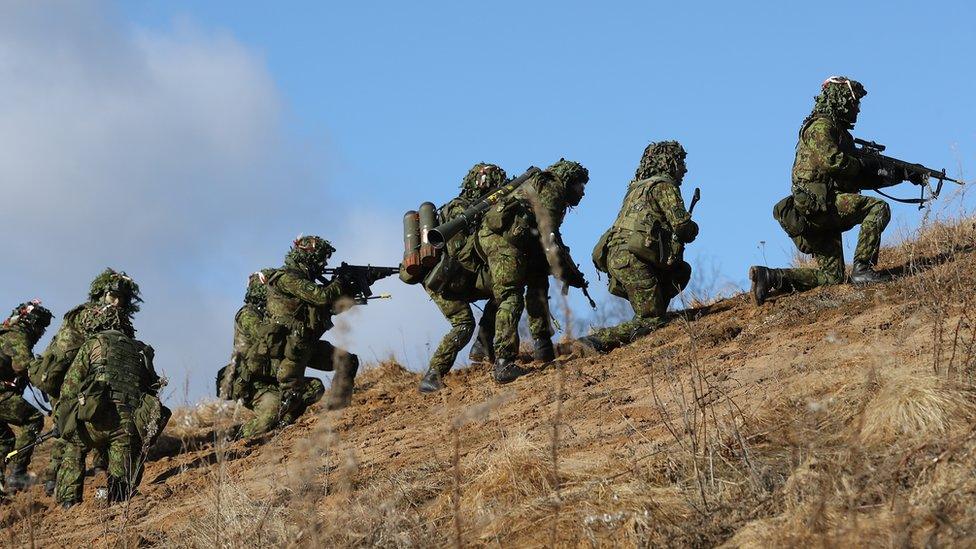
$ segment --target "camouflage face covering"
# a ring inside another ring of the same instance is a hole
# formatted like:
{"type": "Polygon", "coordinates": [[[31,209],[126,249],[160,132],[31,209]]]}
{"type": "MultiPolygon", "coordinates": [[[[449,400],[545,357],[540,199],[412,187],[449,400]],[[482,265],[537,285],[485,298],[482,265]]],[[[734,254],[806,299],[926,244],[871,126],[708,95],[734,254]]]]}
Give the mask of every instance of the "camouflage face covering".
{"type": "Polygon", "coordinates": [[[250,275],[247,289],[244,300],[246,303],[263,308],[266,304],[267,298],[267,288],[266,284],[268,279],[274,271],[273,269],[263,269],[250,275]]]}
{"type": "Polygon", "coordinates": [[[335,251],[330,242],[317,236],[299,236],[293,243],[292,247],[285,259],[285,265],[291,268],[314,275],[321,274],[324,270],[328,260],[335,251]]]}
{"type": "Polygon", "coordinates": [[[102,300],[108,293],[119,298],[120,304],[130,315],[140,310],[139,305],[142,301],[138,284],[124,272],[118,272],[111,268],[107,268],[95,278],[90,285],[89,298],[93,302],[102,300]]]}
{"type": "Polygon", "coordinates": [[[635,180],[641,180],[660,175],[670,176],[676,184],[680,185],[686,172],[685,158],[687,154],[680,143],[676,141],[651,142],[645,149],[638,168],[635,173],[635,180]]]}
{"type": "Polygon", "coordinates": [[[503,169],[496,165],[487,163],[478,163],[473,166],[462,180],[460,188],[464,194],[473,194],[480,195],[489,189],[502,185],[507,178],[507,174],[503,169]]]}
{"type": "Polygon", "coordinates": [[[10,316],[2,323],[6,327],[16,325],[23,326],[35,339],[39,339],[49,325],[53,316],[50,310],[42,306],[40,300],[35,299],[28,302],[20,304],[12,311],[10,316]]]}
{"type": "Polygon", "coordinates": [[[814,112],[820,114],[828,116],[838,121],[844,122],[851,126],[856,122],[859,111],[860,100],[868,94],[863,85],[856,81],[843,76],[832,76],[823,82],[821,92],[815,99],[814,112]]]}

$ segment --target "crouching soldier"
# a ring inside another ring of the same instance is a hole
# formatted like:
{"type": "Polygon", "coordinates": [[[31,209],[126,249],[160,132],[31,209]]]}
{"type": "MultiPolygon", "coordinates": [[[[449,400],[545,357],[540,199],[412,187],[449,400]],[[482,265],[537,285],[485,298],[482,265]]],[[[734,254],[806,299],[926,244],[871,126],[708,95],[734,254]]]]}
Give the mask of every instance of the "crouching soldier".
{"type": "Polygon", "coordinates": [[[629,185],[619,214],[613,225],[599,241],[593,254],[595,266],[608,274],[610,293],[628,300],[634,311],[634,318],[617,326],[601,329],[576,341],[571,347],[604,353],[649,333],[665,322],[665,315],[671,300],[688,285],[692,272],[691,267],[683,258],[684,245],[695,240],[699,229],[686,209],[679,189],[686,171],[686,152],[677,141],[664,141],[647,145],[634,178],[629,185]]]}
{"type": "Polygon", "coordinates": [[[130,498],[140,482],[146,455],[168,421],[170,413],[159,401],[158,392],[165,384],[153,369],[153,348],[124,333],[128,320],[128,313],[116,304],[107,304],[100,307],[87,308],[82,314],[81,322],[86,340],[79,349],[66,375],[55,411],[56,424],[66,444],[61,465],[57,472],[56,499],[64,508],[74,505],[82,500],[85,455],[91,450],[108,449],[108,498],[111,503],[130,498]]]}

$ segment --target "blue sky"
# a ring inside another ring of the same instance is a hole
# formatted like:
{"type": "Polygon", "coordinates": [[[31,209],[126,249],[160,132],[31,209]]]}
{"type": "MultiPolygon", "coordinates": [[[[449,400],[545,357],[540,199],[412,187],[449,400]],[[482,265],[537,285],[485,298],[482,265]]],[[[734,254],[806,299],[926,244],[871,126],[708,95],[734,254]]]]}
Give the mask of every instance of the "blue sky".
{"type": "MultiPolygon", "coordinates": [[[[222,29],[262,53],[287,102],[289,124],[296,135],[322,148],[324,175],[336,200],[364,208],[372,198],[395,215],[425,200],[445,201],[468,166],[478,160],[497,162],[513,174],[532,164],[545,165],[563,156],[583,162],[591,171],[587,199],[567,221],[565,232],[581,262],[612,217],[644,146],[651,140],[678,138],[689,152],[686,194],[696,185],[704,192],[697,216],[703,231],[692,252],[713,256],[729,280],[744,286],[747,266],[761,260],[756,243],[765,240],[770,263],[785,262],[793,250],[770,216],[771,204],[787,193],[796,131],[824,77],[841,73],[860,79],[869,90],[856,134],[888,144],[890,153],[938,167],[974,164],[976,150],[974,53],[976,9],[966,2],[681,3],[647,2],[380,2],[360,3],[304,2],[272,3],[212,2],[126,3],[125,12],[140,25],[167,26],[175,21],[222,29]]],[[[917,215],[911,206],[895,206],[897,222],[908,223],[917,215]]]]}
{"type": "MultiPolygon", "coordinates": [[[[211,391],[212,374],[229,353],[231,326],[248,271],[278,263],[298,232],[321,234],[336,241],[337,259],[395,265],[400,260],[400,215],[427,200],[441,203],[454,196],[463,173],[478,160],[498,163],[513,175],[567,157],[588,166],[591,176],[585,199],[566,219],[563,234],[601,297],[607,295],[589,262],[590,249],[614,216],[643,149],[652,140],[679,139],[689,152],[684,195],[701,186],[702,200],[695,212],[702,234],[688,250],[693,261],[719,267],[722,283],[745,288],[748,265],[765,261],[777,266],[789,262],[794,248],[770,215],[772,205],[788,192],[796,132],[824,78],[835,73],[858,78],[868,90],[855,134],[887,144],[889,154],[941,168],[976,170],[974,6],[968,2],[671,3],[651,2],[261,2],[164,2],[38,2],[0,6],[0,119],[0,181],[15,193],[8,203],[41,203],[62,225],[12,213],[30,233],[0,243],[0,253],[16,268],[5,277],[0,299],[12,305],[42,295],[58,316],[82,299],[89,279],[106,264],[126,269],[142,283],[146,303],[136,322],[142,336],[157,348],[157,360],[192,400],[211,391]]],[[[396,297],[347,315],[330,337],[371,361],[392,354],[419,370],[447,326],[420,289],[389,280],[378,286],[396,297]]],[[[891,236],[920,219],[913,206],[895,205],[891,236]]],[[[907,184],[895,193],[915,196],[907,184]]]]}

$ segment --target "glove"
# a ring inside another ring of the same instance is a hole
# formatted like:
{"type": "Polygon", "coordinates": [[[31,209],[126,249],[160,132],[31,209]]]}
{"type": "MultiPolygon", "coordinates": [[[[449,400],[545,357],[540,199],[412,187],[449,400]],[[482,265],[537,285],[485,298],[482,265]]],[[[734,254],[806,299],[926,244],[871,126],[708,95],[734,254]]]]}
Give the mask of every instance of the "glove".
{"type": "Polygon", "coordinates": [[[355,296],[361,293],[362,291],[355,279],[345,274],[337,274],[335,279],[339,284],[343,294],[350,296],[355,296]]]}
{"type": "Polygon", "coordinates": [[[674,229],[674,233],[679,242],[686,244],[694,241],[699,233],[699,227],[697,223],[690,219],[687,221],[680,224],[674,229]]]}

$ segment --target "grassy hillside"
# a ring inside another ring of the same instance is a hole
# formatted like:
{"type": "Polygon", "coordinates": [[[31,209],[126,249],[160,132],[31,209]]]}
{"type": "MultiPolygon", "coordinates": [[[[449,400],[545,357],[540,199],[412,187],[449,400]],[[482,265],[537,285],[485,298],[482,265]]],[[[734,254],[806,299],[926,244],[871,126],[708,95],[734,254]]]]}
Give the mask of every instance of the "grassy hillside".
{"type": "Polygon", "coordinates": [[[211,402],[179,411],[149,462],[140,495],[128,505],[105,508],[91,496],[103,479],[88,480],[85,504],[69,511],[60,510],[37,487],[0,509],[3,539],[12,546],[143,546],[181,547],[324,546],[601,546],[666,545],[752,547],[814,545],[976,545],[976,449],[974,373],[976,369],[976,254],[976,227],[969,221],[931,225],[909,242],[883,251],[882,264],[898,277],[893,283],[867,287],[839,286],[778,298],[758,308],[744,294],[680,313],[663,329],[605,357],[561,357],[556,363],[533,365],[531,374],[504,388],[491,383],[487,366],[474,366],[447,377],[448,389],[429,397],[415,391],[419,376],[390,363],[376,366],[359,377],[354,405],[340,412],[315,411],[273,437],[255,441],[222,442],[219,434],[240,423],[245,411],[211,402]]]}

